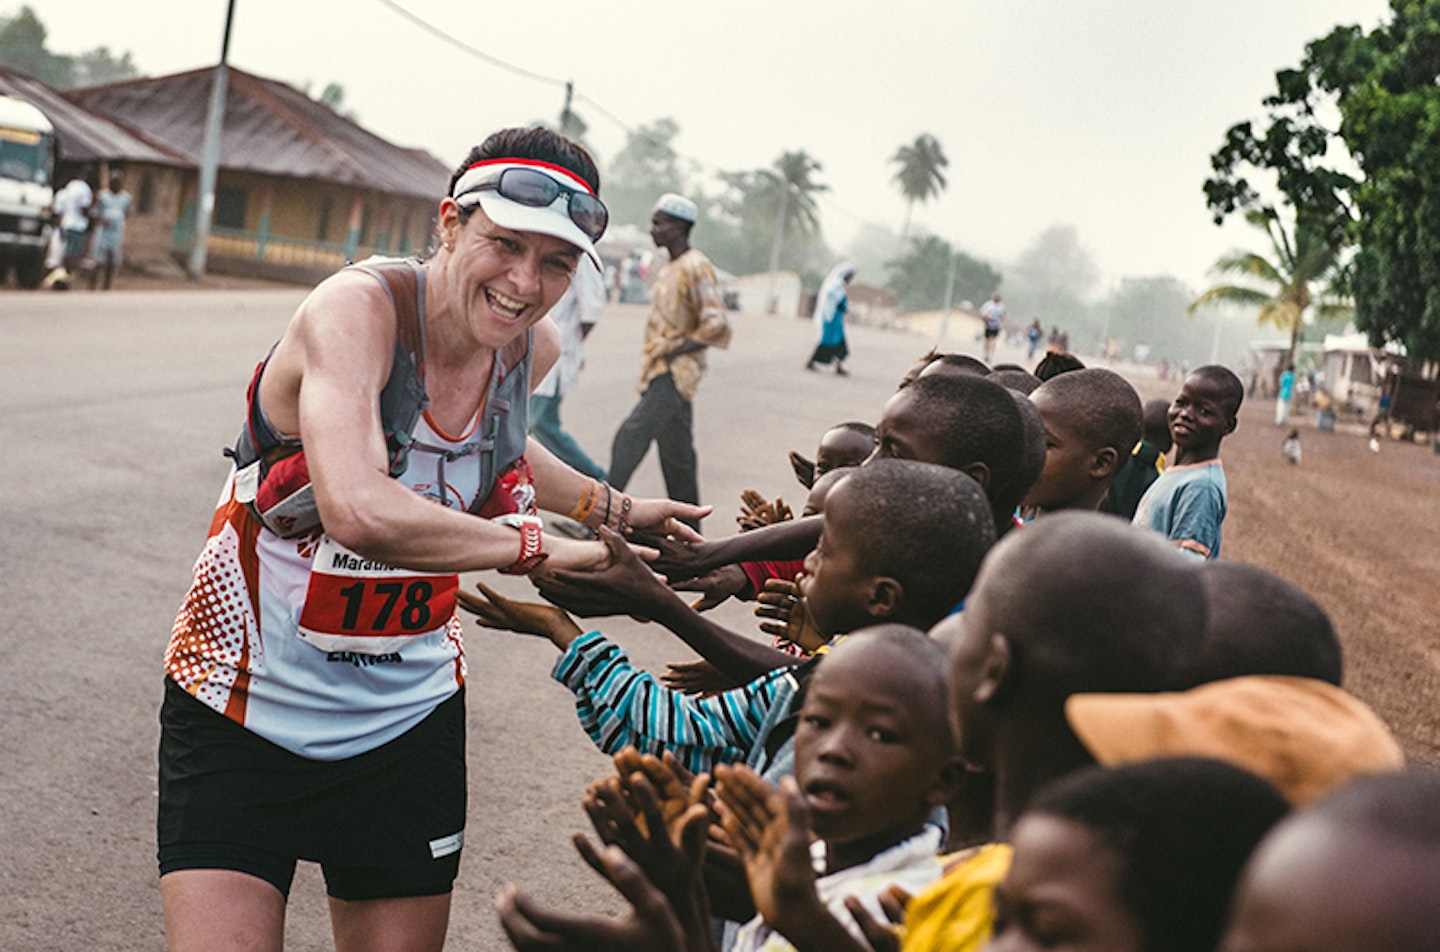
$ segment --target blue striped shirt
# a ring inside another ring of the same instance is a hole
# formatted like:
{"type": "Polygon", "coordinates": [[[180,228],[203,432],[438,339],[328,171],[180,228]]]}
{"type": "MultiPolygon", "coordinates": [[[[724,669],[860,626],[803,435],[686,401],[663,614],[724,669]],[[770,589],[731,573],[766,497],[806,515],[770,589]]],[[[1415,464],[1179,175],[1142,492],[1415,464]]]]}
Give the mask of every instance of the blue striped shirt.
{"type": "Polygon", "coordinates": [[[771,671],[743,686],[715,696],[697,698],[666,688],[652,675],[633,666],[622,649],[594,630],[576,639],[558,660],[550,674],[573,691],[581,726],[602,751],[609,754],[632,745],[647,754],[670,750],[688,770],[697,773],[711,770],[716,763],[742,762],[749,758],[777,704],[787,705],[799,686],[787,667],[771,671]]]}

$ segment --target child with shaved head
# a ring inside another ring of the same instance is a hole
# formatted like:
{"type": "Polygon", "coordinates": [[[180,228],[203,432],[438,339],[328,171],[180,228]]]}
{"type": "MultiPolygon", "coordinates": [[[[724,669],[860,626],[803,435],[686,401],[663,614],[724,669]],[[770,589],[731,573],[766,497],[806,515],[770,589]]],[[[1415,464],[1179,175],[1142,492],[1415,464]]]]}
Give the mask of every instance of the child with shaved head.
{"type": "Polygon", "coordinates": [[[1051,377],[1029,395],[1043,422],[1047,450],[1043,470],[1021,504],[1044,513],[1065,509],[1097,510],[1141,435],[1142,404],[1134,388],[1118,374],[1104,368],[1086,368],[1051,377]]]}
{"type": "MultiPolygon", "coordinates": [[[[758,652],[778,656],[777,663],[754,672],[741,687],[712,697],[696,698],[664,688],[652,674],[633,668],[622,649],[596,631],[584,632],[559,608],[515,602],[483,589],[484,600],[467,595],[462,601],[488,625],[548,637],[562,653],[551,674],[575,693],[579,720],[589,736],[607,754],[631,744],[647,754],[670,750],[693,772],[707,771],[717,763],[744,760],[756,767],[788,772],[793,706],[816,661],[794,666],[795,659],[729,631],[696,627],[697,615],[612,534],[606,534],[617,564],[599,573],[556,573],[534,580],[544,595],[560,604],[604,606],[591,614],[634,613],[666,625],[727,674],[739,674],[739,665],[754,664],[758,652]]],[[[849,469],[826,497],[819,543],[806,559],[800,586],[807,613],[826,639],[887,621],[928,629],[964,598],[994,535],[986,498],[975,481],[951,469],[912,461],[880,460],[849,469]]]]}
{"type": "Polygon", "coordinates": [[[1004,876],[1010,860],[1009,827],[1041,785],[1096,762],[1066,721],[1065,699],[1074,693],[1167,691],[1182,688],[1198,662],[1206,631],[1206,605],[1200,577],[1161,540],[1099,513],[1064,512],[1048,516],[997,544],[984,563],[964,612],[937,625],[932,634],[950,645],[952,667],[952,710],[963,758],[975,769],[991,772],[995,785],[992,843],[954,857],[943,880],[908,903],[902,950],[976,950],[987,939],[991,921],[991,890],[1004,876]],[[1154,618],[1167,618],[1165,637],[1157,637],[1154,618]]]}
{"type": "Polygon", "coordinates": [[[954,754],[949,726],[944,649],[918,630],[893,625],[858,631],[833,649],[811,678],[795,730],[795,775],[775,787],[744,767],[717,767],[719,799],[725,830],[744,860],[758,915],[737,932],[733,952],[794,948],[845,948],[862,933],[846,907],[847,897],[879,916],[878,894],[893,886],[916,892],[940,877],[940,831],[925,823],[935,807],[946,801],[962,769],[954,754]],[[783,882],[778,872],[788,858],[799,882],[783,882]]]}
{"type": "Polygon", "coordinates": [[[1283,822],[1265,838],[1247,866],[1233,904],[1230,923],[1219,952],[1428,952],[1440,948],[1440,772],[1417,770],[1359,779],[1283,822]]]}
{"type": "Polygon", "coordinates": [[[1153,483],[1140,500],[1133,520],[1134,524],[1158,531],[1183,551],[1198,558],[1211,559],[1219,558],[1222,526],[1227,507],[1227,486],[1219,457],[1221,441],[1235,429],[1245,389],[1236,374],[1221,365],[1205,365],[1189,374],[1169,408],[1168,421],[1176,453],[1174,463],[1153,483]]]}

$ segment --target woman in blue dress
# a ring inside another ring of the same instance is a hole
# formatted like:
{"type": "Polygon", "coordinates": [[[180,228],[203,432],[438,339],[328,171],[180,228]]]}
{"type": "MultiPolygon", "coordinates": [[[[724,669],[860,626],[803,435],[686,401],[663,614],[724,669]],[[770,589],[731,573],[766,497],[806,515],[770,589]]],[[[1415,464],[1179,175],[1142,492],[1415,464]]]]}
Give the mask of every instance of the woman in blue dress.
{"type": "Polygon", "coordinates": [[[848,308],[847,286],[855,273],[855,266],[849,262],[842,262],[833,267],[822,283],[815,305],[814,318],[819,337],[817,345],[806,365],[806,370],[816,370],[816,363],[828,365],[833,363],[837,374],[847,375],[842,363],[848,355],[844,326],[844,318],[848,308]]]}

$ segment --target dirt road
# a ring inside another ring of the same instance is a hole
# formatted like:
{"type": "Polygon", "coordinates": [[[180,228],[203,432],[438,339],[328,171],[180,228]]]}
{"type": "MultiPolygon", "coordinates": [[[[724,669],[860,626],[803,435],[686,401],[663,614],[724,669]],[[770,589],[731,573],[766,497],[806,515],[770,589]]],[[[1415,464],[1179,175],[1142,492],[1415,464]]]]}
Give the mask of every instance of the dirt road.
{"type": "MultiPolygon", "coordinates": [[[[6,469],[0,503],[0,778],[0,948],[7,950],[161,950],[165,944],[154,864],[154,765],[163,647],[226,469],[220,449],[232,441],[241,418],[243,386],[303,293],[289,289],[42,294],[0,293],[0,432],[6,469]]],[[[1440,643],[1433,620],[1439,459],[1422,447],[1387,444],[1374,455],[1357,436],[1305,432],[1305,463],[1286,467],[1266,407],[1246,408],[1242,427],[1224,448],[1232,495],[1225,555],[1268,566],[1314,592],[1331,611],[1346,643],[1353,688],[1387,717],[1415,758],[1437,762],[1440,643]]],[[[518,881],[547,902],[579,909],[613,909],[613,899],[574,854],[567,833],[584,828],[578,793],[607,766],[578,728],[570,694],[547,677],[555,651],[536,640],[475,629],[469,639],[470,818],[449,947],[476,950],[502,948],[491,899],[505,882],[518,881]]],[[[792,447],[810,453],[825,427],[849,419],[873,421],[904,368],[933,341],[869,328],[853,328],[849,379],[800,369],[812,345],[809,322],[737,314],[732,349],[715,355],[695,407],[703,496],[718,506],[706,532],[728,535],[741,488],[802,502],[784,455],[792,447]]],[[[590,337],[580,393],[565,402],[565,422],[602,461],[615,426],[632,405],[643,311],[616,306],[590,337]]],[[[330,949],[323,886],[315,869],[301,868],[289,907],[288,949],[330,949]]],[[[651,669],[688,654],[665,633],[624,619],[603,628],[651,669]]],[[[658,494],[662,483],[652,454],[630,489],[658,494]]],[[[725,606],[721,618],[745,631],[754,623],[743,606],[725,606]]],[[[527,583],[506,578],[495,583],[509,594],[525,595],[527,583]]]]}

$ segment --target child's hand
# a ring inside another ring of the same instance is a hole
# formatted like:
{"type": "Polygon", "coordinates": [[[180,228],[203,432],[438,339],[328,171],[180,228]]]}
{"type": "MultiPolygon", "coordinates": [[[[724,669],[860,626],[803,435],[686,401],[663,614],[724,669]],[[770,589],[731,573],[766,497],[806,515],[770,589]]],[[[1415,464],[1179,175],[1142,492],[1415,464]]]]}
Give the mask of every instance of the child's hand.
{"type": "Polygon", "coordinates": [[[788,936],[793,929],[807,924],[824,909],[815,890],[815,873],[810,859],[808,810],[792,776],[784,779],[779,789],[767,783],[752,770],[743,766],[717,766],[719,808],[726,836],[742,857],[756,909],[770,927],[788,936]]]}
{"type": "MultiPolygon", "coordinates": [[[[692,802],[668,824],[655,789],[643,773],[636,772],[622,785],[619,777],[612,777],[591,786],[584,799],[584,807],[602,841],[620,847],[665,894],[687,936],[702,934],[709,926],[709,912],[701,874],[711,811],[702,803],[692,802]]],[[[578,834],[574,840],[583,857],[594,866],[599,857],[584,836],[578,834]]],[[[709,778],[702,775],[693,793],[699,799],[709,778]]],[[[653,766],[663,769],[658,759],[654,759],[653,766]]]]}
{"type": "Polygon", "coordinates": [[[655,550],[658,554],[652,559],[647,559],[653,569],[672,582],[693,578],[707,570],[701,561],[707,543],[691,541],[686,538],[635,529],[629,534],[632,540],[655,550]]]}
{"type": "Polygon", "coordinates": [[[741,495],[742,503],[737,522],[741,531],[745,531],[788,520],[794,517],[786,504],[778,496],[773,504],[768,502],[754,489],[745,489],[741,495]]]}
{"type": "Polygon", "coordinates": [[[697,577],[672,583],[671,588],[677,591],[702,592],[701,597],[691,604],[691,608],[698,612],[702,612],[721,604],[729,598],[745,592],[750,588],[750,580],[739,564],[728,564],[720,567],[697,577]]]}
{"type": "Polygon", "coordinates": [[[558,571],[534,576],[533,581],[540,593],[548,600],[582,617],[612,615],[653,616],[647,609],[676,598],[663,579],[655,574],[618,533],[606,527],[600,527],[599,534],[612,556],[609,566],[594,572],[558,571]]]}
{"type": "Polygon", "coordinates": [[[799,482],[807,489],[813,488],[815,463],[792,449],[788,455],[794,474],[799,482]]]}
{"type": "Polygon", "coordinates": [[[766,579],[763,592],[758,595],[755,613],[756,617],[774,619],[773,623],[761,621],[759,628],[764,632],[778,637],[797,645],[808,653],[812,653],[826,642],[824,635],[816,628],[807,611],[796,582],[780,579],[766,579]]]}
{"type": "Polygon", "coordinates": [[[729,690],[739,686],[736,680],[726,675],[707,661],[697,661],[668,663],[665,673],[660,676],[661,683],[667,688],[692,696],[709,696],[729,690]]]}
{"type": "Polygon", "coordinates": [[[512,945],[521,952],[646,952],[653,949],[672,949],[684,952],[705,952],[713,946],[690,944],[676,914],[662,891],[647,879],[643,871],[616,846],[597,853],[587,842],[581,853],[588,863],[617,888],[629,905],[628,915],[617,918],[572,914],[542,907],[512,884],[495,898],[502,926],[512,945]]]}
{"type": "Polygon", "coordinates": [[[844,904],[874,952],[899,952],[901,945],[897,928],[903,921],[905,905],[910,899],[910,895],[898,886],[892,886],[876,897],[887,919],[887,923],[877,922],[858,897],[852,895],[844,898],[844,904]]]}
{"type": "MultiPolygon", "coordinates": [[[[634,797],[635,782],[640,779],[647,781],[659,806],[660,812],[674,844],[678,847],[682,844],[681,828],[683,819],[692,807],[698,804],[705,806],[708,814],[711,801],[709,773],[693,774],[683,768],[670,752],[666,751],[663,758],[650,754],[641,754],[634,746],[627,746],[614,755],[613,760],[617,773],[615,777],[621,790],[634,797]]],[[[644,830],[648,821],[643,811],[635,808],[636,804],[632,803],[632,816],[639,827],[644,830]]]]}
{"type": "Polygon", "coordinates": [[[516,601],[500,595],[477,581],[478,596],[461,589],[457,590],[457,600],[462,608],[476,615],[480,624],[490,628],[546,637],[563,652],[582,632],[564,611],[551,605],[516,601]]]}

